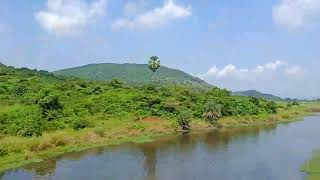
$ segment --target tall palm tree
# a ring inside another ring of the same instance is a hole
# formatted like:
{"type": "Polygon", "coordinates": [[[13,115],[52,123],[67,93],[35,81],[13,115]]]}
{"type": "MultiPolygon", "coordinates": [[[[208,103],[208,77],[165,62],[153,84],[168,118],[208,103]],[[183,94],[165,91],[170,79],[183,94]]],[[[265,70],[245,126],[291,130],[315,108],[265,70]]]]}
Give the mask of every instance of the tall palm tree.
{"type": "Polygon", "coordinates": [[[153,74],[152,77],[152,81],[154,81],[154,77],[155,73],[157,70],[158,69],[160,68],[160,61],[158,57],[157,56],[153,56],[151,57],[150,58],[148,64],[149,69],[151,70],[153,74]]]}

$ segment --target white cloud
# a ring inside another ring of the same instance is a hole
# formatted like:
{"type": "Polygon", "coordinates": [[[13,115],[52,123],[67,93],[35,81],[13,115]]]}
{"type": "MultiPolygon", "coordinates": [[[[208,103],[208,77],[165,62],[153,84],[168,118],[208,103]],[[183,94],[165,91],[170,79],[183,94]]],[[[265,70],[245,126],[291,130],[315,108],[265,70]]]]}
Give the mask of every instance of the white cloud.
{"type": "Polygon", "coordinates": [[[285,69],[285,74],[289,76],[300,76],[304,74],[304,70],[299,66],[292,66],[294,67],[289,67],[285,69]]]}
{"type": "MultiPolygon", "coordinates": [[[[265,73],[275,72],[279,69],[283,67],[287,67],[286,71],[287,70],[292,69],[292,67],[289,67],[287,62],[278,60],[276,61],[270,62],[263,65],[259,65],[252,69],[244,68],[238,69],[235,65],[231,64],[229,64],[222,68],[220,69],[215,66],[211,67],[208,72],[198,76],[204,79],[208,78],[212,78],[212,77],[220,79],[223,78],[231,77],[233,76],[239,78],[246,78],[251,79],[251,77],[261,75],[265,73]]],[[[295,66],[296,69],[299,66],[295,66]]]]}
{"type": "Polygon", "coordinates": [[[273,7],[273,18],[275,23],[290,29],[298,28],[303,26],[307,23],[313,22],[314,21],[318,18],[319,20],[320,12],[320,1],[318,0],[281,0],[281,2],[273,7]]]}
{"type": "Polygon", "coordinates": [[[275,94],[288,93],[282,96],[295,96],[299,93],[294,93],[290,94],[289,91],[295,91],[300,88],[295,88],[298,84],[304,82],[305,74],[305,69],[297,65],[291,66],[287,62],[278,60],[279,61],[273,61],[262,65],[258,65],[252,68],[239,68],[233,64],[229,64],[224,67],[220,68],[216,66],[211,67],[206,73],[198,75],[198,77],[212,84],[216,85],[220,87],[227,88],[231,90],[242,90],[255,89],[268,92],[275,92],[275,94]]]}
{"type": "Polygon", "coordinates": [[[104,15],[106,4],[106,0],[97,0],[91,3],[88,3],[84,0],[48,0],[47,2],[46,9],[35,13],[35,18],[39,23],[42,27],[45,30],[49,33],[54,34],[59,36],[64,35],[68,35],[81,32],[85,28],[92,22],[98,18],[104,15]]]}
{"type": "Polygon", "coordinates": [[[272,70],[274,71],[283,66],[286,66],[287,64],[287,63],[283,61],[278,60],[273,62],[272,62],[264,64],[265,65],[258,65],[253,71],[253,72],[260,73],[261,73],[267,70],[272,70]]]}
{"type": "MultiPolygon", "coordinates": [[[[112,28],[115,29],[127,28],[131,29],[150,28],[154,28],[169,24],[171,22],[175,20],[184,18],[191,15],[191,6],[184,7],[184,6],[177,5],[173,0],[165,0],[163,7],[160,7],[141,13],[138,14],[132,18],[128,17],[118,19],[112,24],[112,28]]],[[[134,5],[131,5],[131,8],[134,9],[134,5]]]]}
{"type": "Polygon", "coordinates": [[[264,66],[266,69],[275,70],[282,66],[287,65],[287,63],[286,62],[277,60],[277,61],[265,64],[264,66]]]}

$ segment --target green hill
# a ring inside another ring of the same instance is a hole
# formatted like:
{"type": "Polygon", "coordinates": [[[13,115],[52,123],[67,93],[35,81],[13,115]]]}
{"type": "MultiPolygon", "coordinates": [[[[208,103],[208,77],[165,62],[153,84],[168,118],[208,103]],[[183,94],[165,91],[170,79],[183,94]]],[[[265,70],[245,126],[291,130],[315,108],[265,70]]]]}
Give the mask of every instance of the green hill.
{"type": "MultiPolygon", "coordinates": [[[[55,75],[78,77],[83,79],[96,80],[107,80],[118,79],[124,81],[128,83],[139,84],[145,84],[151,82],[152,78],[152,72],[148,68],[147,64],[123,64],[105,63],[100,64],[91,64],[79,67],[72,68],[68,69],[59,70],[54,72],[55,75]]],[[[174,69],[169,68],[162,66],[158,70],[155,74],[155,80],[163,84],[182,84],[195,86],[200,87],[210,87],[210,85],[204,81],[198,78],[192,76],[182,71],[174,69]]]]}
{"type": "Polygon", "coordinates": [[[262,98],[269,100],[276,100],[278,101],[283,100],[283,99],[277,96],[270,94],[265,94],[255,90],[250,90],[246,91],[243,91],[233,92],[232,95],[241,96],[255,97],[262,98]]]}

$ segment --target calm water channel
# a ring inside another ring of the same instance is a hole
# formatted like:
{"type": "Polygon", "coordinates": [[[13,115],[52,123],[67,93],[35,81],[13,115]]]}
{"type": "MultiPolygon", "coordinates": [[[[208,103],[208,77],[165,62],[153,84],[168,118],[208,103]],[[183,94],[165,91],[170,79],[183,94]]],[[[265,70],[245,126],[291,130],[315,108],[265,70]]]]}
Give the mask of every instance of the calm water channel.
{"type": "Polygon", "coordinates": [[[168,136],[151,143],[136,144],[132,143],[116,146],[92,149],[86,151],[66,154],[57,158],[44,162],[34,164],[0,175],[0,179],[11,180],[46,179],[69,180],[99,180],[101,179],[120,180],[210,180],[299,180],[304,179],[305,174],[299,171],[299,167],[312,156],[312,151],[320,148],[320,116],[311,116],[302,121],[285,124],[239,128],[235,128],[175,136],[168,136]]]}

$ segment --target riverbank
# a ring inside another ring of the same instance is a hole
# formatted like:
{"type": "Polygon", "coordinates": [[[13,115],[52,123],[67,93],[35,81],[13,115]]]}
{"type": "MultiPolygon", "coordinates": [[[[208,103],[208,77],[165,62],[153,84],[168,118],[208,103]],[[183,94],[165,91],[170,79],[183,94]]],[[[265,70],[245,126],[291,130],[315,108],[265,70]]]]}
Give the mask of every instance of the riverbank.
{"type": "MultiPolygon", "coordinates": [[[[40,137],[25,138],[21,137],[6,136],[0,137],[0,165],[0,172],[23,166],[32,162],[37,162],[69,152],[80,151],[90,148],[109,145],[118,144],[125,142],[146,142],[151,141],[159,136],[175,133],[179,133],[175,124],[174,121],[155,118],[147,118],[140,121],[108,121],[102,127],[90,128],[79,131],[75,131],[71,129],[62,130],[54,132],[45,133],[40,137]]],[[[242,117],[229,117],[220,119],[217,126],[227,128],[229,127],[242,126],[285,122],[293,121],[311,113],[310,110],[315,111],[316,107],[314,104],[305,104],[300,106],[287,109],[282,109],[275,115],[254,116],[242,117]]],[[[201,120],[194,120],[192,123],[192,130],[206,130],[215,128],[201,120]]]]}
{"type": "Polygon", "coordinates": [[[312,159],[308,161],[301,167],[301,171],[307,173],[307,179],[310,180],[316,180],[320,179],[320,151],[317,151],[313,153],[312,159]]]}

